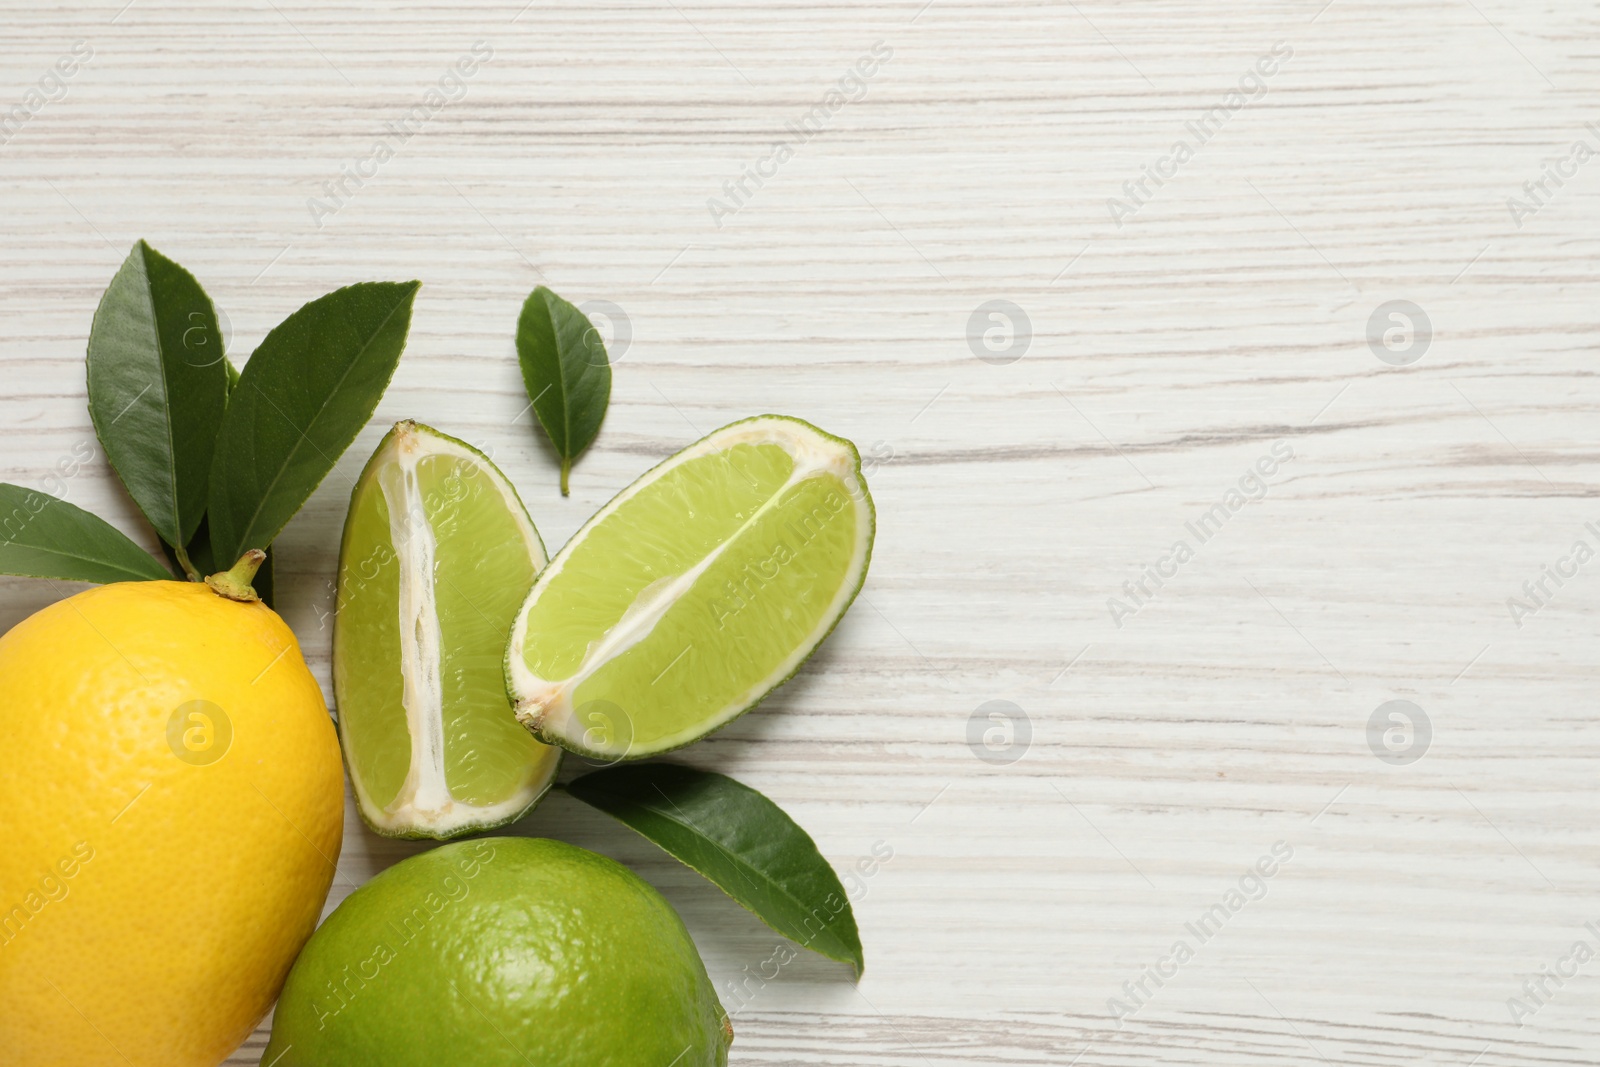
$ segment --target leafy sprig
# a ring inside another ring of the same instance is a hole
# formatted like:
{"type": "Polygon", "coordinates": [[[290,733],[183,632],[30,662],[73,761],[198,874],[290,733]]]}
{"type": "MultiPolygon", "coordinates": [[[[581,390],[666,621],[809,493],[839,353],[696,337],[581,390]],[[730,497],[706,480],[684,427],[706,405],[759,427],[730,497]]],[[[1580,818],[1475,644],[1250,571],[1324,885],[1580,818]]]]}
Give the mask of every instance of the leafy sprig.
{"type": "MultiPolygon", "coordinates": [[[[357,284],[311,301],[270,332],[240,373],[228,359],[213,303],[193,274],[140,240],[112,279],[93,318],[86,356],[90,417],[113,468],[183,577],[196,582],[213,570],[225,570],[251,549],[266,550],[366,424],[393,374],[405,343],[418,282],[357,284]]],[[[78,507],[19,486],[0,484],[0,573],[88,582],[170,579],[166,569],[115,528],[78,507]]],[[[270,571],[262,571],[256,586],[265,594],[270,587],[270,571]]]]}

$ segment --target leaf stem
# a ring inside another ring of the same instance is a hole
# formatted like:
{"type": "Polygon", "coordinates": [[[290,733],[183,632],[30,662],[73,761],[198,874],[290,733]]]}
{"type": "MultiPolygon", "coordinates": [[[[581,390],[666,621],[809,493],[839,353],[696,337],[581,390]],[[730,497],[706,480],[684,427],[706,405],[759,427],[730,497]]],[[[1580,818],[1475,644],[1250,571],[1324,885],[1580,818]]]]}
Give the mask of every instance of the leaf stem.
{"type": "Polygon", "coordinates": [[[177,560],[189,581],[194,582],[202,581],[202,577],[191,561],[184,546],[179,543],[172,546],[177,560]]]}
{"type": "Polygon", "coordinates": [[[565,497],[570,495],[569,488],[569,475],[571,467],[571,459],[566,457],[562,458],[560,477],[560,489],[561,495],[565,497]]]}

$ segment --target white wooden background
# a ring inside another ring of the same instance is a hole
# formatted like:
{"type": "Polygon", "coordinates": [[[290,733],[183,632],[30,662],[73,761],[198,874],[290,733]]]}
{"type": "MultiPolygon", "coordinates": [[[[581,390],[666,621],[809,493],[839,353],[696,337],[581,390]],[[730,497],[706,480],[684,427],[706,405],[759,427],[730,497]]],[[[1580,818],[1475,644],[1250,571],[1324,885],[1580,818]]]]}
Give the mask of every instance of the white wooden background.
{"type": "MultiPolygon", "coordinates": [[[[1600,1062],[1599,960],[1515,1026],[1506,1002],[1600,924],[1594,691],[1600,563],[1589,563],[1519,628],[1505,603],[1597,525],[1597,161],[1577,168],[1520,227],[1506,204],[1581,139],[1600,150],[1595,7],[1566,0],[1347,0],[1220,4],[934,0],[881,4],[626,0],[609,5],[202,3],[5,3],[0,8],[0,107],[12,106],[81,38],[94,58],[0,150],[0,478],[34,486],[91,434],[82,357],[94,303],[132,242],[142,236],[195,271],[228,315],[238,358],[301,302],[356,279],[423,279],[407,356],[374,422],[279,542],[281,603],[326,691],[332,577],[349,482],[390,420],[413,416],[485,446],[521,488],[551,549],[638,472],[717,425],[764,410],[800,414],[872,451],[880,530],[867,590],[823,652],[763,709],[683,755],[761,788],[791,811],[838,866],[893,848],[856,905],[869,965],[861,985],[820,957],[796,960],[736,1014],[735,1064],[1326,1064],[1546,1065],[1600,1062]],[[559,498],[554,461],[529,422],[511,347],[519,300],[541,281],[576,301],[613,300],[631,325],[603,435],[559,498]],[[1134,616],[1115,626],[1106,605],[1280,439],[1296,457],[1134,616]],[[1119,1030],[1107,1006],[1279,840],[1294,859],[1119,1030]],[[306,205],[479,40],[494,58],[321,227],[306,205]],[[1280,40],[1294,53],[1244,108],[1119,228],[1107,205],[1280,40]],[[706,206],[880,40],[893,57],[720,228],[706,206]],[[1435,337],[1413,366],[1383,364],[1365,341],[1369,315],[1392,299],[1424,308],[1435,337]],[[1420,762],[1390,765],[1369,748],[1368,716],[1391,698],[1424,708],[1433,740],[1420,762]],[[969,315],[994,298],[1024,309],[1032,339],[1011,364],[979,361],[967,339],[969,315]],[[1014,764],[984,763],[968,744],[969,718],[991,699],[1025,710],[1032,742],[1014,764]]],[[[517,827],[616,855],[662,887],[690,925],[720,989],[772,955],[774,934],[627,831],[558,796],[517,827]]],[[[332,902],[417,847],[371,836],[351,812],[332,902]]],[[[150,544],[151,537],[99,458],[66,491],[150,544]]],[[[0,624],[12,625],[53,598],[42,583],[1,581],[0,624]]],[[[256,1063],[265,1028],[230,1063],[256,1063]]]]}

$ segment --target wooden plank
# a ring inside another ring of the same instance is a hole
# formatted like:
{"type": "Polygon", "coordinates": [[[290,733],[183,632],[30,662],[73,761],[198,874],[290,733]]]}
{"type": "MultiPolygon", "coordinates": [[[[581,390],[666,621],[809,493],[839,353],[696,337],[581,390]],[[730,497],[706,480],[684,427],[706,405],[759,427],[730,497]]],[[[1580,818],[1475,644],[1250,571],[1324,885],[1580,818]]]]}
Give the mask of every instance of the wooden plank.
{"type": "MultiPolygon", "coordinates": [[[[0,478],[42,488],[60,458],[95,449],[66,496],[154,544],[98,454],[84,403],[82,360],[92,307],[129,245],[142,236],[198,273],[226,314],[240,358],[291,309],[337,285],[368,278],[423,278],[410,348],[377,418],[279,542],[279,600],[326,692],[332,568],[350,482],[389,421],[412,415],[487,448],[520,487],[552,549],[640,470],[722,422],[774,409],[853,437],[869,455],[882,528],[865,596],[822,653],[765,707],[683,756],[762,788],[791,811],[842,868],[884,842],[895,854],[859,891],[868,972],[857,989],[827,960],[800,958],[749,999],[733,990],[773,951],[773,934],[657,853],[571,801],[551,800],[516,832],[560,836],[633,863],[681,908],[736,1019],[738,1064],[1560,1064],[1600,1062],[1600,1003],[1574,978],[1517,1026],[1507,1002],[1598,925],[1592,684],[1599,587],[1585,566],[1518,624],[1507,605],[1596,524],[1596,164],[1573,165],[1574,141],[1599,151],[1594,10],[1578,3],[1279,1],[1226,10],[1170,3],[741,3],[270,5],[246,9],[121,0],[93,9],[57,3],[0,11],[0,103],[9,106],[80,38],[94,57],[0,149],[5,241],[0,242],[0,478]],[[624,308],[631,338],[617,365],[612,413],[565,499],[526,412],[511,345],[518,303],[536,283],[624,308]],[[494,54],[361,185],[327,192],[481,40],[494,54]],[[1385,364],[1366,341],[1370,318],[1398,299],[1424,309],[1434,336],[1414,365],[1385,364]],[[1368,720],[1396,698],[1421,706],[1433,732],[1424,758],[1401,766],[1374,755],[1368,720]],[[1294,856],[1204,944],[1187,930],[1281,840],[1294,856]],[[987,702],[1008,700],[1026,714],[1032,739],[1015,763],[985,762],[968,742],[992,728],[987,702]],[[1014,362],[984,362],[982,340],[994,299],[1023,309],[1030,337],[1014,362]],[[807,137],[792,132],[878,43],[891,51],[807,137]],[[1159,986],[1144,975],[1187,937],[1194,955],[1159,986]],[[1144,978],[1148,993],[1119,1030],[1109,1003],[1144,978]],[[1275,446],[1293,452],[1258,484],[1246,476],[1275,446]],[[1248,103],[1217,114],[1256,66],[1248,103]]],[[[351,813],[334,899],[418,847],[374,838],[351,813]]],[[[0,625],[14,625],[57,592],[3,578],[0,625]]],[[[229,1063],[258,1062],[265,1028],[229,1063]]]]}

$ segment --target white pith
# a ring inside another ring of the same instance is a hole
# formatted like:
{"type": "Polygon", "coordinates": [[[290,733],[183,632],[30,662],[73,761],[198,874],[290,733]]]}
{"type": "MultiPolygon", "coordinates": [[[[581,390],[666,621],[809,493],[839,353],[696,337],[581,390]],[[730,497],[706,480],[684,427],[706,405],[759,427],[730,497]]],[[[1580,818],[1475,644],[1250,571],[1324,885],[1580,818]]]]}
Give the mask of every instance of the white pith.
{"type": "Polygon", "coordinates": [[[507,667],[519,722],[571,744],[574,749],[604,758],[625,758],[632,747],[631,733],[621,744],[595,745],[577,721],[571,694],[603,665],[648,637],[658,622],[735,540],[799,483],[822,472],[834,475],[841,483],[854,510],[856,539],[849,567],[833,599],[815,627],[773,670],[714,714],[675,735],[650,741],[649,752],[664,751],[690,742],[730,720],[794,672],[832,628],[859,587],[873,535],[873,516],[857,473],[857,459],[851,447],[797,421],[779,417],[764,417],[730,425],[679,453],[622,492],[588,522],[551,560],[519,613],[513,628],[507,656],[507,667]],[[795,466],[788,479],[729,537],[686,572],[650,583],[599,641],[592,643],[577,670],[565,679],[546,679],[529,670],[524,653],[528,616],[548,583],[559,575],[587,530],[596,526],[649,485],[682,464],[743,444],[776,444],[790,454],[795,466]]]}
{"type": "Polygon", "coordinates": [[[440,678],[441,633],[434,593],[436,537],[418,481],[418,464],[428,457],[444,455],[464,461],[483,473],[501,495],[524,540],[536,571],[546,563],[541,542],[514,491],[499,472],[468,448],[414,424],[398,423],[374,472],[389,513],[390,539],[398,564],[398,599],[402,698],[411,744],[410,768],[400,790],[388,804],[380,806],[367,793],[359,776],[351,774],[352,784],[365,816],[379,830],[446,835],[477,827],[497,825],[519,814],[548,789],[556,773],[557,751],[542,752],[543,766],[527,785],[494,805],[477,806],[453,798],[446,778],[442,686],[440,678]]]}

